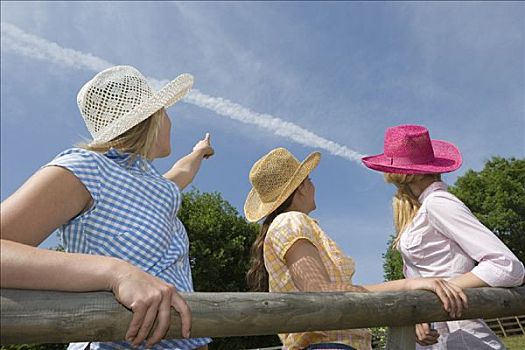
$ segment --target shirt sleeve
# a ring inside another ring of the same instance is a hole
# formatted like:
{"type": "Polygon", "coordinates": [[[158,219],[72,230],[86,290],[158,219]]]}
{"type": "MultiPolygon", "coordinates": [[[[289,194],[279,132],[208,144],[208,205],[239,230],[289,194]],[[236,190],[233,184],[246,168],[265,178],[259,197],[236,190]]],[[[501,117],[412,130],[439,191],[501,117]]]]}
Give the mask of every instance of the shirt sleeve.
{"type": "Polygon", "coordinates": [[[298,212],[288,212],[278,215],[268,230],[268,238],[271,242],[272,246],[280,260],[285,261],[284,257],[291,246],[297,241],[301,239],[305,239],[311,242],[315,246],[317,247],[317,243],[314,234],[312,224],[306,214],[298,212]]]}
{"type": "Polygon", "coordinates": [[[55,166],[59,166],[69,171],[78,178],[88,191],[93,199],[95,205],[99,201],[100,195],[101,174],[98,157],[94,152],[89,151],[82,149],[74,148],[63,152],[56,157],[50,162],[42,167],[55,166]]]}
{"type": "Polygon", "coordinates": [[[430,223],[441,233],[457,243],[471,258],[479,263],[471,272],[492,287],[508,287],[521,285],[525,274],[523,263],[499,240],[495,234],[482,224],[462,202],[450,193],[446,192],[441,194],[435,194],[428,198],[427,211],[430,223]]]}

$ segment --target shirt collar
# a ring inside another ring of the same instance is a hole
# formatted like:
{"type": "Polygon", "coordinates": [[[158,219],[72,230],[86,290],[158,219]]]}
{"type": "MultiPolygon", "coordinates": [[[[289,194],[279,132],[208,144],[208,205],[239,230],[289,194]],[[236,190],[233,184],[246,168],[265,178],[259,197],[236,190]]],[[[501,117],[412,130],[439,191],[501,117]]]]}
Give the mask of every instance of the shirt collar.
{"type": "Polygon", "coordinates": [[[436,181],[427,187],[420,195],[418,199],[420,203],[424,203],[422,202],[432,193],[439,190],[447,191],[448,187],[449,186],[445,183],[441,181],[436,181]]]}
{"type": "Polygon", "coordinates": [[[138,169],[147,173],[159,174],[152,164],[152,160],[149,160],[142,156],[143,155],[122,152],[112,147],[107,151],[104,155],[108,158],[123,166],[128,167],[134,169],[138,169]],[[130,157],[134,156],[134,158],[130,157]]]}

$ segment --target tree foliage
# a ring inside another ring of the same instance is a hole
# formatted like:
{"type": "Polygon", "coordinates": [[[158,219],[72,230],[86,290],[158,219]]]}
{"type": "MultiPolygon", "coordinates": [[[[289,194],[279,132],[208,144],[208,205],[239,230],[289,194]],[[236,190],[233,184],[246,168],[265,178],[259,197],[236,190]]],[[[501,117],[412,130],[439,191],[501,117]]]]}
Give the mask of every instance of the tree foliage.
{"type": "Polygon", "coordinates": [[[402,279],[404,278],[403,271],[403,263],[402,258],[398,250],[392,246],[392,243],[395,238],[395,235],[391,235],[387,244],[387,250],[382,256],[384,260],[383,262],[384,280],[387,281],[402,279]]]}
{"type": "Polygon", "coordinates": [[[248,223],[238,214],[237,210],[221,197],[220,193],[202,193],[195,189],[183,194],[183,204],[178,216],[184,224],[188,232],[190,243],[190,260],[194,281],[195,290],[202,291],[228,291],[233,292],[246,291],[245,273],[248,269],[250,254],[250,247],[258,232],[258,225],[248,223]]]}
{"type": "Polygon", "coordinates": [[[69,344],[20,344],[16,345],[8,345],[0,347],[1,350],[63,350],[67,349],[68,345],[69,344]]]}
{"type": "MultiPolygon", "coordinates": [[[[250,261],[250,248],[259,230],[259,225],[248,223],[243,217],[238,214],[237,210],[217,193],[201,193],[197,189],[193,189],[183,194],[183,204],[178,216],[184,224],[188,232],[190,243],[190,256],[195,290],[210,292],[243,292],[248,291],[245,275],[248,270],[250,261]]],[[[264,347],[281,344],[276,335],[271,336],[215,338],[210,345],[210,349],[225,350],[264,347]]]]}

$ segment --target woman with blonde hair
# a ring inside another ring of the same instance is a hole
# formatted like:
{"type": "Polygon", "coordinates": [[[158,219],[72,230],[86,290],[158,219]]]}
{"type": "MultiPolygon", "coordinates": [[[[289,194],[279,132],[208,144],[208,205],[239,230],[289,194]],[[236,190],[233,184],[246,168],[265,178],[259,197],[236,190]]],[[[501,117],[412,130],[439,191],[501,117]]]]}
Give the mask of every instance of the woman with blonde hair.
{"type": "Polygon", "coordinates": [[[181,202],[181,190],[190,184],[200,168],[202,160],[215,154],[208,136],[196,144],[192,152],[175,163],[169,171],[162,175],[151,163],[154,159],[168,156],[171,152],[170,137],[171,122],[165,109],[180,100],[192,88],[193,76],[184,73],[155,93],[140,72],[131,66],[115,66],[100,72],[83,86],[77,97],[79,109],[93,140],[88,144],[66,150],[38,171],[1,205],[1,288],[14,288],[71,291],[112,291],[118,301],[134,313],[124,341],[100,343],[79,343],[70,345],[70,349],[123,349],[142,344],[146,339],[148,348],[156,344],[155,349],[184,349],[207,348],[208,338],[190,339],[191,311],[177,291],[193,291],[192,279],[188,257],[188,238],[184,226],[177,217],[181,202]],[[185,339],[162,339],[169,328],[171,307],[178,311],[182,320],[182,335],[185,339]],[[60,231],[66,253],[35,248],[56,229],[60,231]]]}
{"type": "MultiPolygon", "coordinates": [[[[265,155],[253,165],[249,177],[253,187],[246,199],[244,210],[247,219],[252,222],[256,222],[264,218],[261,230],[252,248],[252,265],[246,277],[253,291],[287,292],[340,291],[367,292],[372,291],[396,291],[422,289],[433,291],[440,297],[446,310],[453,316],[460,316],[462,310],[466,305],[466,297],[461,289],[437,278],[421,278],[388,282],[376,285],[358,286],[352,284],[352,277],[355,271],[354,261],[344,254],[336,244],[308,214],[316,208],[315,199],[315,188],[309,177],[310,172],[316,167],[321,155],[317,152],[312,153],[301,163],[285,148],[277,148],[265,155]]],[[[284,334],[279,335],[285,350],[308,349],[371,349],[371,336],[368,330],[360,329],[326,331],[284,334]]]]}
{"type": "MultiPolygon", "coordinates": [[[[384,144],[384,153],[363,158],[363,162],[367,167],[384,173],[385,181],[398,187],[393,202],[394,222],[397,233],[393,246],[400,251],[404,262],[403,271],[406,278],[421,277],[439,277],[446,278],[450,284],[463,288],[469,288],[489,286],[496,287],[508,287],[517,286],[523,283],[524,273],[524,266],[517,258],[489,229],[485,227],[457,197],[447,191],[447,185],[441,181],[441,174],[453,171],[459,168],[462,162],[460,153],[456,146],[446,141],[431,140],[427,129],[417,125],[401,125],[386,129],[384,144]]],[[[431,333],[429,325],[425,324],[416,326],[418,349],[504,349],[498,338],[482,320],[441,321],[433,326],[440,336],[436,332],[431,333]]]]}

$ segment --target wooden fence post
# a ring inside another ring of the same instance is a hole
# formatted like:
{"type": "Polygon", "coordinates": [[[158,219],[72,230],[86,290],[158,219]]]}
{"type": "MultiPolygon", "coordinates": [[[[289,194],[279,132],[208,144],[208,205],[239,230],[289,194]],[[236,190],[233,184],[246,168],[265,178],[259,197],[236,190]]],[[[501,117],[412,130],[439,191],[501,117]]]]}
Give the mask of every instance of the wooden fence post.
{"type": "Polygon", "coordinates": [[[415,325],[408,325],[410,326],[389,327],[387,335],[387,339],[386,350],[414,350],[416,345],[415,336],[415,325]]]}

